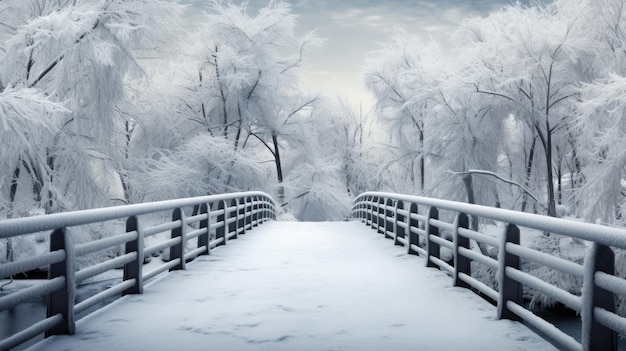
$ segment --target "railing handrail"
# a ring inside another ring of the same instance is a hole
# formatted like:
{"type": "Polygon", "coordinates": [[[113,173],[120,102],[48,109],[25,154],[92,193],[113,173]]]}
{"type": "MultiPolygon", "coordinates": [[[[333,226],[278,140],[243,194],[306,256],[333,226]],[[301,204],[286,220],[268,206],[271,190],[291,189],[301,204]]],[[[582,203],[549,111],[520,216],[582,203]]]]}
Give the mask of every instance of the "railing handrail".
{"type": "Polygon", "coordinates": [[[266,197],[273,202],[268,194],[258,191],[245,192],[211,195],[196,197],[151,202],[91,209],[68,212],[50,214],[38,216],[9,219],[0,221],[0,239],[14,236],[42,231],[51,230],[62,227],[69,227],[105,221],[163,211],[172,210],[176,208],[192,206],[201,203],[208,203],[235,198],[242,198],[258,196],[266,197]]]}
{"type": "Polygon", "coordinates": [[[395,244],[407,247],[407,253],[425,256],[426,266],[441,269],[451,275],[454,286],[466,288],[479,292],[493,300],[497,306],[498,318],[526,321],[565,350],[617,350],[617,332],[626,335],[626,318],[616,313],[616,296],[626,297],[626,280],[615,275],[615,248],[626,249],[626,229],[476,205],[416,196],[378,192],[368,192],[355,197],[352,217],[362,221],[387,238],[393,239],[395,244]],[[524,287],[531,288],[554,300],[562,303],[580,314],[582,321],[582,343],[576,340],[525,307],[523,296],[524,287]],[[520,244],[520,226],[591,242],[582,265],[520,244]],[[549,282],[544,281],[522,269],[522,259],[577,278],[582,278],[579,295],[549,282]],[[469,215],[504,223],[503,233],[497,238],[469,229],[469,215]],[[472,262],[491,269],[494,274],[494,285],[489,286],[472,274],[472,262]],[[471,250],[470,240],[496,248],[498,257],[471,250]],[[447,248],[453,253],[451,262],[442,260],[440,248],[447,248]],[[452,213],[455,219],[448,217],[440,218],[440,209],[452,213]],[[443,230],[449,230],[453,237],[449,240],[441,236],[443,230]]]}
{"type": "Polygon", "coordinates": [[[0,221],[0,238],[11,238],[50,230],[49,252],[31,257],[21,258],[17,261],[0,264],[0,279],[44,266],[48,267],[48,281],[24,288],[0,297],[0,311],[12,308],[34,297],[47,296],[47,317],[0,341],[0,351],[4,351],[20,345],[38,335],[74,334],[77,315],[111,297],[129,294],[141,294],[146,281],[165,271],[184,270],[187,262],[201,255],[209,255],[212,249],[225,244],[266,221],[276,219],[275,201],[266,193],[253,191],[163,201],[12,219],[0,221]],[[79,303],[75,301],[78,283],[119,267],[123,268],[122,281],[94,295],[79,303]],[[106,233],[99,239],[79,244],[73,239],[79,231],[73,232],[66,228],[113,220],[126,220],[126,227],[113,229],[106,233]],[[77,267],[77,258],[99,251],[105,250],[125,244],[125,254],[85,267],[77,267]],[[145,257],[168,249],[169,253],[168,262],[149,272],[142,271],[145,257]],[[170,219],[159,218],[158,224],[144,225],[141,215],[172,212],[170,219]],[[170,232],[170,238],[145,248],[144,239],[155,234],[170,232]],[[197,249],[187,249],[187,243],[192,240],[197,240],[197,249]],[[191,210],[191,215],[186,215],[186,210],[191,210]]]}
{"type": "Polygon", "coordinates": [[[380,192],[365,192],[356,197],[355,202],[364,197],[370,196],[382,198],[391,198],[408,202],[414,202],[438,208],[480,217],[487,219],[509,223],[528,228],[569,236],[578,239],[591,241],[610,246],[626,249],[626,229],[622,228],[558,218],[535,214],[460,202],[417,196],[380,192]]]}

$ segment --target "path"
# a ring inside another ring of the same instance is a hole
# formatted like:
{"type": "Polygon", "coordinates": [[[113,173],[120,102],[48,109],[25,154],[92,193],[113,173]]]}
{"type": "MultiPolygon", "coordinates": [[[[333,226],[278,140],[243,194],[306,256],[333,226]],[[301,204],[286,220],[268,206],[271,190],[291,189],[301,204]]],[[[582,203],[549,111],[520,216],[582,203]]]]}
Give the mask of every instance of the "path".
{"type": "Polygon", "coordinates": [[[519,323],[495,319],[495,308],[477,296],[462,289],[451,287],[451,280],[440,271],[425,268],[423,258],[406,255],[403,250],[359,222],[315,223],[282,222],[266,224],[188,265],[187,270],[170,273],[147,285],[143,295],[128,296],[79,321],[76,335],[52,337],[34,346],[29,350],[104,350],[353,350],[357,351],[392,350],[555,350],[552,346],[519,323]]]}

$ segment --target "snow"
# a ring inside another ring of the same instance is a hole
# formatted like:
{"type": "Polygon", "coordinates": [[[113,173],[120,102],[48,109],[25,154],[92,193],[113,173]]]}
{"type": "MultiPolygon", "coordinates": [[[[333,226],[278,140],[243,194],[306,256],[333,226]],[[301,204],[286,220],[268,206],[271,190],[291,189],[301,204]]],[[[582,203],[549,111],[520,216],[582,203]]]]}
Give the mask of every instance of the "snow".
{"type": "Polygon", "coordinates": [[[190,264],[185,271],[172,272],[147,285],[143,295],[127,296],[79,321],[76,335],[51,337],[32,347],[30,351],[79,349],[92,350],[205,350],[212,347],[221,350],[456,350],[555,350],[552,346],[521,324],[505,320],[496,320],[496,309],[476,295],[464,289],[452,287],[450,278],[438,270],[426,268],[422,258],[405,254],[403,250],[358,222],[313,223],[295,222],[274,222],[263,225],[190,264]]]}

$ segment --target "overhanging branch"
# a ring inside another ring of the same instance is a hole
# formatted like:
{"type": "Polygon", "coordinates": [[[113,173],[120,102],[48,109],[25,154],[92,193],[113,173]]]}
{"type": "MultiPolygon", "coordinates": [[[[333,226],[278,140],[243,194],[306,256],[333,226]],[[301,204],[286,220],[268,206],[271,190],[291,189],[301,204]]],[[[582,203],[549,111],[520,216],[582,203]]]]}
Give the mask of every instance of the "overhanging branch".
{"type": "Polygon", "coordinates": [[[504,178],[497,174],[493,172],[482,170],[469,170],[465,172],[458,172],[448,171],[453,174],[462,176],[467,175],[473,175],[473,174],[493,177],[508,184],[513,185],[518,187],[526,194],[530,197],[540,206],[547,211],[547,209],[529,189],[523,185],[516,182],[512,180],[504,178]]]}

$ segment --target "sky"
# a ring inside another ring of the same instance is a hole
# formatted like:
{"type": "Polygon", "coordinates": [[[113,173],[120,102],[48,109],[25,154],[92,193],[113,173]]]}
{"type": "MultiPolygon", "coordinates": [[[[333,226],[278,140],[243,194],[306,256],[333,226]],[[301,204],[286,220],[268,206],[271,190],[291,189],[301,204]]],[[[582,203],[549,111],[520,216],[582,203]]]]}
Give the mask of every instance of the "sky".
{"type": "MultiPolygon", "coordinates": [[[[515,0],[437,0],[433,1],[413,0],[287,0],[292,6],[292,13],[298,15],[296,31],[303,33],[316,29],[318,36],[326,40],[325,45],[311,52],[301,84],[304,88],[329,94],[337,94],[352,101],[353,105],[361,103],[368,108],[373,106],[373,98],[364,87],[363,69],[367,56],[378,49],[381,43],[385,42],[398,27],[410,33],[419,35],[424,41],[437,40],[444,48],[448,46],[448,38],[462,20],[472,16],[484,16],[508,4],[515,0]]],[[[208,4],[210,0],[181,0],[181,3],[190,5],[186,13],[192,22],[199,20],[201,11],[208,4]]],[[[249,15],[254,15],[258,9],[266,5],[269,0],[249,0],[248,5],[249,15]]],[[[234,0],[238,5],[244,1],[234,0]]]]}

